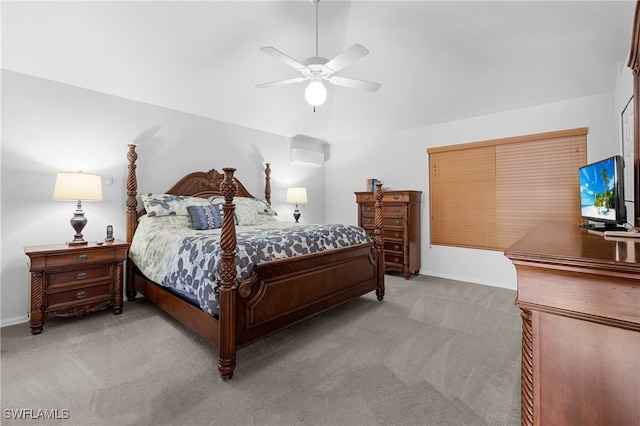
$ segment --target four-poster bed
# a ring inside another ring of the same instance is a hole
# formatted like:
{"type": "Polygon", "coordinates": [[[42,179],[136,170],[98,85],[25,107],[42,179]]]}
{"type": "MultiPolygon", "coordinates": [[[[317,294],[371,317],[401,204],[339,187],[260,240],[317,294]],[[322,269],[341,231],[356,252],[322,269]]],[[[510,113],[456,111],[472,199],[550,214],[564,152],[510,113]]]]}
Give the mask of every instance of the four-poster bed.
{"type": "MultiPolygon", "coordinates": [[[[236,253],[245,242],[237,234],[234,197],[254,198],[241,183],[234,178],[235,168],[225,168],[223,174],[214,171],[189,173],[164,194],[209,199],[216,196],[221,205],[222,224],[217,242],[221,253],[220,267],[216,274],[207,278],[209,287],[217,284],[215,291],[219,308],[213,315],[186,298],[159,285],[143,273],[130,255],[127,266],[126,296],[132,302],[138,292],[191,329],[218,347],[218,369],[223,380],[231,380],[236,364],[236,350],[285,328],[374,290],[379,301],[384,298],[384,263],[382,229],[382,192],[379,185],[375,192],[375,230],[371,240],[365,232],[365,241],[356,244],[261,262],[251,266],[250,274],[246,277],[238,275],[236,253]]],[[[137,153],[134,145],[129,145],[128,158],[126,233],[127,243],[135,242],[134,237],[145,216],[145,210],[138,210],[136,168],[137,153]]],[[[267,163],[265,173],[265,201],[270,204],[270,167],[267,163]]],[[[350,227],[356,229],[356,233],[365,231],[357,227],[350,227]]]]}

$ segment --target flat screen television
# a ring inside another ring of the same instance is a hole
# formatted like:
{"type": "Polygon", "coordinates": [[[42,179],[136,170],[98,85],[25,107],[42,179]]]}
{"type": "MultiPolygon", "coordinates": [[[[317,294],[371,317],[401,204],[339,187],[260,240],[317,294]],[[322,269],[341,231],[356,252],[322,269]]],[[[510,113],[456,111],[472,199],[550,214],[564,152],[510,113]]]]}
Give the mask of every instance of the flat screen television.
{"type": "MultiPolygon", "coordinates": [[[[579,168],[581,211],[581,217],[587,220],[604,224],[603,229],[611,229],[626,224],[626,208],[624,198],[624,162],[622,156],[613,156],[587,165],[579,168]]],[[[599,228],[591,224],[591,227],[599,228]]]]}

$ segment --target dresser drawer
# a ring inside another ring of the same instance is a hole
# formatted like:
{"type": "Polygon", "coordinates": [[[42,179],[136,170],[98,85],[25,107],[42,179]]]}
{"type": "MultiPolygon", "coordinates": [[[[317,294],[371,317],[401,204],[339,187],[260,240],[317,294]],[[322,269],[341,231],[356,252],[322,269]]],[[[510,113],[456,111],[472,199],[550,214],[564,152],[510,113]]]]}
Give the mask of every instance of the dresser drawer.
{"type": "Polygon", "coordinates": [[[72,285],[82,284],[83,282],[94,281],[100,279],[111,279],[112,273],[112,265],[109,264],[95,266],[89,265],[85,268],[78,268],[73,270],[57,272],[54,272],[48,275],[48,289],[72,285]]]}
{"type": "MultiPolygon", "coordinates": [[[[404,226],[405,222],[403,218],[383,218],[383,230],[394,228],[396,228],[401,230],[404,226]]],[[[374,228],[375,219],[371,217],[362,217],[362,228],[374,228]]]]}
{"type": "MultiPolygon", "coordinates": [[[[383,217],[403,217],[405,214],[405,206],[401,204],[392,204],[388,205],[383,205],[382,209],[383,217]]],[[[375,217],[375,209],[374,205],[366,204],[362,208],[363,216],[371,217],[375,217]]]]}
{"type": "Polygon", "coordinates": [[[384,230],[383,233],[383,237],[385,240],[392,239],[398,239],[402,240],[405,233],[401,230],[384,230]]]}
{"type": "Polygon", "coordinates": [[[391,253],[385,252],[385,264],[391,265],[402,266],[404,258],[402,253],[391,253]]]}
{"type": "Polygon", "coordinates": [[[383,217],[404,217],[406,209],[405,204],[385,204],[382,209],[383,217]]]}
{"type": "MultiPolygon", "coordinates": [[[[391,203],[395,202],[399,203],[418,202],[420,201],[420,196],[421,192],[412,191],[408,192],[403,191],[401,192],[396,192],[388,191],[383,193],[382,203],[391,203]]],[[[373,192],[357,192],[356,195],[356,201],[359,203],[369,203],[373,204],[376,200],[373,192]]]]}
{"type": "Polygon", "coordinates": [[[397,241],[384,240],[384,250],[387,251],[391,251],[402,252],[404,248],[403,240],[397,241]]]}
{"type": "MultiPolygon", "coordinates": [[[[404,233],[402,230],[384,230],[383,233],[383,238],[386,242],[392,240],[398,240],[398,242],[402,242],[404,233]]],[[[364,228],[373,239],[374,236],[374,229],[369,227],[364,228]]]]}
{"type": "Polygon", "coordinates": [[[108,281],[97,285],[87,286],[78,286],[65,290],[47,292],[47,310],[51,311],[64,306],[76,305],[81,305],[87,303],[88,300],[105,298],[106,299],[113,298],[113,294],[112,283],[108,281]]]}

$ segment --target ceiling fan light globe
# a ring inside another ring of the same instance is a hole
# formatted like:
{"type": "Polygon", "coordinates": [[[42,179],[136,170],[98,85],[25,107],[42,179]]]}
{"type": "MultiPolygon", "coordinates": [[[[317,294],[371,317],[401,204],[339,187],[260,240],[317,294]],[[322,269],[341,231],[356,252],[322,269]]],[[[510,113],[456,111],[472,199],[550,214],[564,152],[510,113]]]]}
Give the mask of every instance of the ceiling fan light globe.
{"type": "Polygon", "coordinates": [[[308,103],[312,106],[318,106],[322,105],[325,101],[327,97],[327,91],[323,83],[319,80],[312,80],[305,90],[305,98],[308,103]]]}

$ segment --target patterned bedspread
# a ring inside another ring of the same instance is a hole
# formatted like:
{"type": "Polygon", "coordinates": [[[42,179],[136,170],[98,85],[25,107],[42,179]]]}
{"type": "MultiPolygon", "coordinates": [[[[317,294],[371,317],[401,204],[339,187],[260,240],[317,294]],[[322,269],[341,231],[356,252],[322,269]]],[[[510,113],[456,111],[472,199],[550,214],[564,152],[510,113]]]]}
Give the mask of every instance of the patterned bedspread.
{"type": "MultiPolygon", "coordinates": [[[[221,265],[220,229],[202,230],[191,229],[191,219],[187,216],[165,216],[155,217],[143,216],[140,220],[128,255],[146,277],[157,283],[170,288],[197,302],[203,311],[215,316],[218,311],[218,284],[220,280],[219,270],[221,265]]],[[[355,226],[339,225],[307,225],[288,223],[265,219],[265,223],[251,226],[236,226],[237,242],[236,256],[237,278],[238,283],[249,276],[255,264],[265,261],[323,251],[368,242],[370,238],[364,229],[355,226]]]]}

